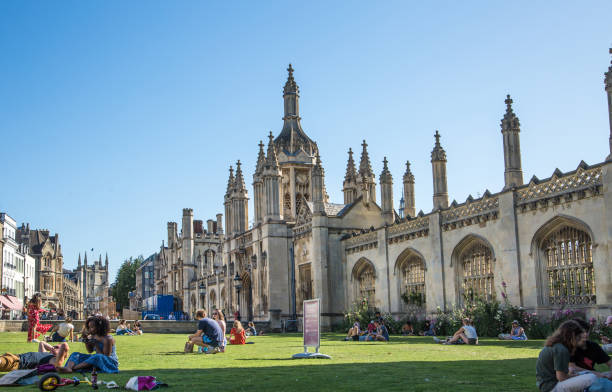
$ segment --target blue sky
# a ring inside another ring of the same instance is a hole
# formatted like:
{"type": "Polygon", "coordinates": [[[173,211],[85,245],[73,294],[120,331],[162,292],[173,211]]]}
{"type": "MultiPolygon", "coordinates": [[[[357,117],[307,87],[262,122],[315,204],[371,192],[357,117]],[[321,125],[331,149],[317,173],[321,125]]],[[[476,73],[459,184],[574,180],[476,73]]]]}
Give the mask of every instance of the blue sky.
{"type": "Polygon", "coordinates": [[[282,124],[282,90],[289,61],[301,90],[301,114],[304,131],[319,144],[331,201],[340,202],[348,147],[359,152],[362,138],[367,140],[374,170],[379,175],[386,155],[394,180],[395,201],[398,205],[406,159],[411,161],[416,181],[416,210],[432,210],[431,150],[437,128],[448,157],[448,187],[451,201],[503,188],[503,153],[499,123],[505,109],[504,96],[511,93],[521,124],[521,142],[524,179],[549,177],[557,167],[564,171],[574,170],[581,159],[592,165],[607,157],[609,129],[603,75],[610,63],[612,3],[608,1],[578,2],[352,2],[304,2],[104,1],[5,1],[0,3],[0,145],[3,151],[0,208],[20,222],[59,233],[66,267],[75,267],[78,253],[94,248],[94,254],[109,252],[112,276],[126,257],[153,254],[166,236],[166,221],[180,221],[183,207],[192,207],[197,219],[206,220],[221,212],[229,165],[240,159],[250,185],[259,143],[271,131],[278,135],[282,124]]]}

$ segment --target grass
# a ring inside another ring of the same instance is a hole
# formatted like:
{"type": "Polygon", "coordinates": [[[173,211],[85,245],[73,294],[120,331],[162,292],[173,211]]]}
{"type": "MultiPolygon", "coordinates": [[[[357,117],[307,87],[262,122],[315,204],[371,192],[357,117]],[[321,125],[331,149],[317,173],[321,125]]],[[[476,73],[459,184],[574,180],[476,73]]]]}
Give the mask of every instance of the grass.
{"type": "MultiPolygon", "coordinates": [[[[225,391],[292,391],[307,390],[336,391],[340,390],[429,391],[473,391],[477,390],[514,391],[537,391],[535,384],[535,364],[543,341],[512,342],[482,339],[479,346],[446,346],[434,344],[431,338],[392,336],[391,342],[344,342],[340,334],[322,334],[320,352],[333,356],[331,360],[319,359],[291,360],[292,355],[303,351],[301,334],[274,335],[248,338],[256,344],[228,347],[225,353],[211,355],[182,353],[186,335],[156,334],[145,334],[141,336],[116,336],[120,374],[101,374],[98,378],[105,381],[114,380],[122,387],[130,377],[152,375],[171,386],[168,390],[183,391],[210,389],[225,391]]],[[[26,342],[26,333],[0,333],[0,351],[16,353],[36,351],[38,345],[26,342]]],[[[71,351],[86,352],[83,343],[71,343],[71,351]]],[[[18,390],[38,390],[33,385],[18,390]]],[[[90,388],[79,385],[79,389],[90,388]]]]}

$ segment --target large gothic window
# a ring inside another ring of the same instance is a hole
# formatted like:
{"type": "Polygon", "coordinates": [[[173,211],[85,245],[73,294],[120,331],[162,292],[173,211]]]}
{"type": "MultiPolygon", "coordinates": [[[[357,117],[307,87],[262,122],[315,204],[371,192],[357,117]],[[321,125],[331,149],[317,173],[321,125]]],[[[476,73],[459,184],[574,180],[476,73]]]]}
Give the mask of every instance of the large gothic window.
{"type": "Polygon", "coordinates": [[[403,295],[408,304],[419,306],[423,306],[425,302],[425,270],[423,261],[418,255],[410,255],[402,265],[401,272],[403,295]]]}
{"type": "Polygon", "coordinates": [[[355,288],[357,300],[367,300],[369,308],[374,308],[376,303],[375,286],[375,279],[376,281],[374,266],[368,261],[362,260],[357,263],[354,269],[353,278],[355,282],[355,288]]]}
{"type": "Polygon", "coordinates": [[[565,304],[584,304],[595,303],[595,288],[592,255],[592,242],[588,233],[572,227],[566,226],[548,235],[542,242],[541,249],[544,255],[543,266],[546,283],[544,298],[550,305],[565,304]]]}
{"type": "Polygon", "coordinates": [[[495,291],[491,249],[486,245],[479,241],[475,241],[461,253],[459,260],[461,269],[460,274],[460,282],[461,298],[464,300],[472,300],[478,298],[485,300],[492,300],[495,296],[495,291]]]}

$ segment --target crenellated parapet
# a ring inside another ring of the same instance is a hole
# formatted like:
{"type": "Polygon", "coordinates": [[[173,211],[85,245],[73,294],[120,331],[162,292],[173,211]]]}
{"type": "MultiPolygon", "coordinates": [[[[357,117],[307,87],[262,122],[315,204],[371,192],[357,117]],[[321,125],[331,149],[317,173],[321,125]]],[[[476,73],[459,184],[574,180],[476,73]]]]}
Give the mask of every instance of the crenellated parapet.
{"type": "Polygon", "coordinates": [[[442,230],[447,231],[475,224],[481,224],[491,220],[497,219],[499,215],[499,197],[492,197],[487,190],[482,198],[474,200],[470,194],[465,203],[460,205],[455,201],[451,204],[450,208],[441,214],[442,230]]]}
{"type": "Polygon", "coordinates": [[[517,190],[514,197],[515,203],[521,213],[547,206],[552,203],[553,205],[599,195],[602,191],[602,168],[600,165],[591,167],[582,161],[576,170],[572,172],[564,174],[558,168],[549,179],[541,180],[534,176],[526,186],[517,190]]]}
{"type": "Polygon", "coordinates": [[[388,242],[390,244],[398,243],[420,237],[427,237],[429,234],[429,218],[426,216],[422,216],[390,226],[388,231],[389,235],[388,242]]]}
{"type": "Polygon", "coordinates": [[[355,253],[378,247],[378,235],[376,231],[371,231],[363,234],[359,234],[344,240],[345,250],[347,254],[355,253]]]}

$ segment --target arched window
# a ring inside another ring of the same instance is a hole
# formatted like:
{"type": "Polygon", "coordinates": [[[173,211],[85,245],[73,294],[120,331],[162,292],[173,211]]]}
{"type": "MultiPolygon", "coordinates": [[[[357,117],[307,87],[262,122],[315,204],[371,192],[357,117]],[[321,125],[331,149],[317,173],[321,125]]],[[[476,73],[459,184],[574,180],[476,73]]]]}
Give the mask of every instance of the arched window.
{"type": "Polygon", "coordinates": [[[420,306],[423,306],[425,302],[425,269],[423,261],[419,256],[412,254],[407,259],[401,266],[402,294],[406,299],[408,304],[420,306]]]}
{"type": "Polygon", "coordinates": [[[374,308],[376,304],[375,285],[376,277],[374,267],[371,262],[370,262],[363,259],[356,264],[353,270],[353,276],[355,283],[355,288],[357,300],[367,300],[369,308],[374,308]]]}
{"type": "Polygon", "coordinates": [[[495,297],[495,293],[494,278],[492,260],[492,253],[490,247],[480,241],[474,241],[464,249],[459,256],[460,269],[459,273],[460,295],[460,299],[471,301],[477,298],[489,301],[495,297]]]}
{"type": "Polygon", "coordinates": [[[588,233],[574,227],[564,226],[545,237],[541,243],[541,249],[544,259],[542,264],[545,282],[543,299],[551,305],[564,304],[587,304],[596,302],[594,276],[592,257],[592,240],[588,233]]]}

